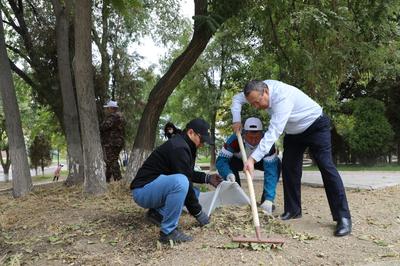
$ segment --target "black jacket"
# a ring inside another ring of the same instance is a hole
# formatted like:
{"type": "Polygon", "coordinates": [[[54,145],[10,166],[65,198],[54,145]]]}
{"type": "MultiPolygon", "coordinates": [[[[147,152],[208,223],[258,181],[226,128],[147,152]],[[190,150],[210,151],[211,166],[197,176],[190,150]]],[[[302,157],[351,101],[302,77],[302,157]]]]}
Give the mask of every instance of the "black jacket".
{"type": "Polygon", "coordinates": [[[206,183],[206,173],[194,171],[195,160],[197,149],[195,145],[185,133],[172,138],[154,150],[141,167],[132,182],[130,188],[133,189],[142,187],[156,179],[156,178],[162,174],[167,175],[175,174],[179,173],[185,175],[189,181],[189,189],[185,200],[185,204],[190,214],[195,215],[199,214],[201,210],[201,206],[199,203],[194,191],[192,182],[199,183],[206,183]]]}

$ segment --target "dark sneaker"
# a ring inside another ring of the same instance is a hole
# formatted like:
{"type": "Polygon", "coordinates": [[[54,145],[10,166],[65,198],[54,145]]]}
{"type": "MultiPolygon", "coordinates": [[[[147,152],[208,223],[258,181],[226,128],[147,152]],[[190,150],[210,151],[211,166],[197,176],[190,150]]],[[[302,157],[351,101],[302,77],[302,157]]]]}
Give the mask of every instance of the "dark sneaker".
{"type": "Polygon", "coordinates": [[[163,217],[159,212],[154,209],[149,209],[147,213],[146,214],[146,218],[147,220],[155,225],[160,226],[162,221],[163,217]]]}
{"type": "Polygon", "coordinates": [[[176,243],[192,241],[193,239],[192,237],[185,234],[178,229],[176,228],[169,234],[168,235],[160,231],[160,236],[159,241],[163,243],[169,243],[170,239],[171,240],[176,243]]]}

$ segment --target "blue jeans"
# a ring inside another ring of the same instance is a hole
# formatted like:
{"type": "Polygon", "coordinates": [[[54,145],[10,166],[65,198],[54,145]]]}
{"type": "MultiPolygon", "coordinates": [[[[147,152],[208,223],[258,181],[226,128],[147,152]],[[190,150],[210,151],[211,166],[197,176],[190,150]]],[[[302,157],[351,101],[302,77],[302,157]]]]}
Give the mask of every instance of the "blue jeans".
{"type": "Polygon", "coordinates": [[[264,200],[274,201],[276,194],[276,189],[280,174],[281,170],[281,164],[280,160],[278,156],[274,156],[276,157],[269,160],[264,158],[263,160],[264,176],[264,185],[263,192],[261,200],[261,204],[264,200]]]}
{"type": "Polygon", "coordinates": [[[140,188],[136,188],[132,190],[132,196],[135,202],[140,206],[144,208],[152,208],[158,211],[163,217],[161,224],[161,231],[166,234],[171,233],[178,225],[179,220],[188,190],[189,186],[188,178],[182,174],[174,174],[172,175],[161,175],[153,181],[140,188]]]}
{"type": "MultiPolygon", "coordinates": [[[[280,160],[276,155],[276,158],[272,160],[266,160],[265,158],[254,165],[254,168],[261,171],[264,171],[264,185],[262,197],[260,202],[262,203],[266,200],[274,201],[276,194],[276,189],[278,182],[280,174],[281,168],[281,164],[280,160]]],[[[230,168],[234,174],[236,178],[236,182],[241,185],[240,179],[239,172],[243,170],[243,164],[242,160],[235,157],[232,157],[229,163],[230,168]]]]}

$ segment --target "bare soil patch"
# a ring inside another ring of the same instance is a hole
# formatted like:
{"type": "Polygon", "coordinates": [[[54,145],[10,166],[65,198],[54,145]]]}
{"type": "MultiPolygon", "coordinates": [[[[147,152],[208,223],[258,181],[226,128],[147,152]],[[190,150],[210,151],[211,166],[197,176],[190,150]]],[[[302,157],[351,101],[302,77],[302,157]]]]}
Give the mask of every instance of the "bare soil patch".
{"type": "MultiPolygon", "coordinates": [[[[36,188],[29,197],[15,200],[9,195],[0,195],[0,264],[13,265],[25,264],[30,265],[158,265],[162,264],[179,265],[350,265],[380,264],[389,265],[400,265],[400,186],[372,191],[347,190],[347,194],[353,218],[353,234],[347,237],[339,238],[333,236],[334,224],[331,217],[324,189],[302,186],[303,218],[284,222],[274,218],[269,218],[260,213],[263,235],[270,235],[284,238],[286,242],[282,247],[266,245],[254,245],[238,246],[231,243],[231,236],[239,234],[254,236],[250,207],[230,207],[217,209],[212,216],[211,224],[203,228],[197,227],[196,222],[189,214],[183,214],[180,223],[181,229],[195,238],[193,242],[171,246],[158,244],[159,229],[144,219],[145,210],[139,207],[132,201],[129,190],[116,183],[109,185],[109,193],[100,197],[83,197],[81,187],[66,188],[62,184],[49,188],[36,188]]],[[[282,213],[282,188],[279,184],[276,215],[282,213]]],[[[260,199],[262,183],[255,181],[257,199],[260,199]]]]}

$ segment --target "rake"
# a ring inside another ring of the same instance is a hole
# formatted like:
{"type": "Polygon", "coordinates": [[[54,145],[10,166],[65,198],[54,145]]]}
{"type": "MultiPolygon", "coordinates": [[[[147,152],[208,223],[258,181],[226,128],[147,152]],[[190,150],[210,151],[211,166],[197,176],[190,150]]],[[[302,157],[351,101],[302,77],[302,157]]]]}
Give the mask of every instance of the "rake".
{"type": "MultiPolygon", "coordinates": [[[[261,236],[261,229],[260,224],[256,202],[254,189],[252,179],[250,172],[246,169],[245,173],[248,185],[250,196],[251,207],[253,219],[253,221],[255,228],[256,237],[242,237],[240,236],[231,238],[233,242],[242,242],[264,243],[277,244],[284,245],[284,239],[272,238],[266,238],[261,236]]],[[[243,162],[243,165],[247,160],[247,156],[244,147],[242,137],[240,132],[236,132],[239,144],[243,162]]]]}

